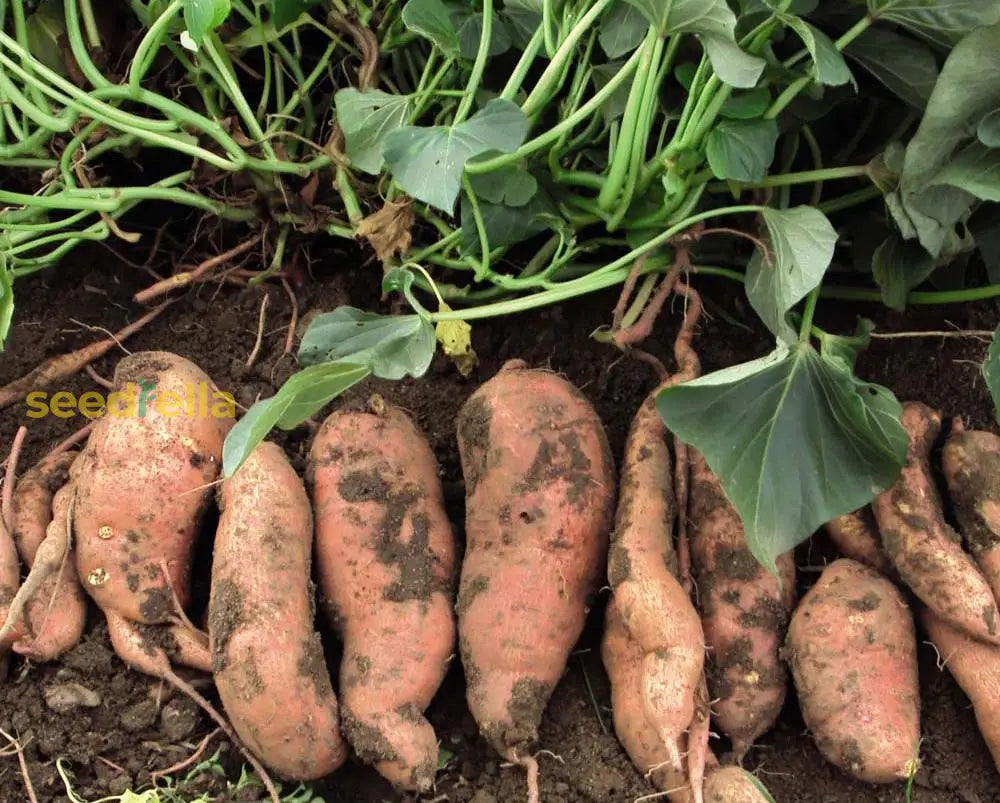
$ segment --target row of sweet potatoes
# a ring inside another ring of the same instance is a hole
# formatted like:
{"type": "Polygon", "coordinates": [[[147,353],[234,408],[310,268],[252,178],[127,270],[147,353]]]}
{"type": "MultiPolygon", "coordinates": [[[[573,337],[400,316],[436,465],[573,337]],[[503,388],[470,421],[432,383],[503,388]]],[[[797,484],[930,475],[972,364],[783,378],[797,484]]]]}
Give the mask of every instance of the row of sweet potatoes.
{"type": "MultiPolygon", "coordinates": [[[[466,549],[456,587],[455,547],[434,455],[408,416],[376,399],[368,412],[335,412],[314,437],[304,484],[277,445],[265,443],[227,481],[217,482],[227,419],[146,416],[100,419],[80,455],[53,454],[20,478],[7,527],[30,571],[21,588],[16,554],[0,564],[10,603],[0,643],[42,661],[73,645],[83,629],[84,589],[105,613],[115,650],[132,666],[183,686],[174,664],[212,672],[227,716],[250,753],[283,778],[309,780],[336,770],[351,748],[401,789],[429,790],[437,768],[437,738],[423,714],[443,678],[458,642],[470,709],[484,735],[502,756],[528,769],[529,797],[537,799],[537,767],[531,754],[543,712],[606,576],[612,589],[601,652],[612,684],[616,731],[635,764],[675,800],[753,801],[766,799],[755,779],[735,767],[720,768],[708,745],[710,718],[731,741],[736,759],[778,718],[787,690],[784,657],[789,658],[805,718],[826,757],[869,781],[906,777],[916,761],[919,721],[913,624],[905,602],[893,583],[855,561],[835,561],[797,608],[781,650],[796,588],[793,556],[782,556],[777,578],[758,566],[746,546],[738,517],[700,455],[692,454],[688,505],[675,497],[669,436],[649,399],[635,417],[618,479],[600,419],[578,391],[556,375],[513,362],[473,394],[461,410],[456,426],[466,488],[466,549]],[[186,618],[194,539],[215,488],[219,505],[206,633],[186,618]],[[315,629],[311,577],[314,556],[326,614],[344,640],[337,701],[315,629]],[[674,529],[689,521],[697,607],[674,551],[674,529]]],[[[918,596],[954,613],[952,602],[940,600],[922,557],[900,542],[927,540],[912,516],[931,516],[946,529],[926,463],[932,437],[915,425],[930,413],[908,405],[905,422],[913,438],[910,464],[898,484],[873,504],[882,535],[860,515],[830,525],[845,553],[860,558],[839,535],[852,531],[851,545],[869,540],[869,563],[902,576],[918,596]]],[[[188,361],[167,353],[138,353],[121,361],[115,386],[142,379],[165,393],[210,380],[188,361]]],[[[933,638],[949,652],[991,654],[988,610],[980,609],[987,636],[952,616],[926,620],[933,638]]],[[[977,453],[960,484],[981,501],[992,487],[977,469],[977,453]]],[[[976,697],[952,659],[948,664],[975,703],[976,697]]],[[[973,548],[985,570],[989,550],[973,548]]]]}

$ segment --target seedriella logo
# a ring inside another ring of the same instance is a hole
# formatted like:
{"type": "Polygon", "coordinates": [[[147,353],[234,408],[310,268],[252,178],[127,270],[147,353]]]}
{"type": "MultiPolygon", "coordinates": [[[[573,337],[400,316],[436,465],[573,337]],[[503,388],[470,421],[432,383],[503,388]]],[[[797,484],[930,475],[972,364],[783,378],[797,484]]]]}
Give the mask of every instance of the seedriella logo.
{"type": "Polygon", "coordinates": [[[208,383],[188,384],[182,393],[171,391],[158,392],[154,380],[140,379],[136,382],[128,382],[123,389],[112,392],[107,396],[95,391],[85,392],[78,397],[67,391],[60,391],[50,395],[42,390],[29,393],[26,399],[27,417],[36,419],[51,416],[67,419],[79,414],[88,419],[96,419],[106,415],[118,418],[144,418],[152,412],[161,417],[235,418],[236,410],[235,400],[231,394],[218,390],[208,383]]]}

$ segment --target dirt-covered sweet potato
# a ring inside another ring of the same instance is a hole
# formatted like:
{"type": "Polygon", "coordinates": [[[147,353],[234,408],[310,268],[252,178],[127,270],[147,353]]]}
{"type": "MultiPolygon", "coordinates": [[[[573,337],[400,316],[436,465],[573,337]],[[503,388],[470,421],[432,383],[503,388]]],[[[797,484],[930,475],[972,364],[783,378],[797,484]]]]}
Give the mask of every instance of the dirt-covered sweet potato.
{"type": "Polygon", "coordinates": [[[860,509],[835,518],[826,524],[824,529],[843,557],[855,560],[871,567],[888,576],[895,576],[895,571],[889,558],[882,546],[878,525],[869,504],[860,509]]]}
{"type": "Polygon", "coordinates": [[[872,504],[884,547],[902,579],[924,603],[948,623],[974,637],[1000,645],[1000,613],[991,588],[970,557],[962,548],[960,538],[944,519],[940,498],[931,472],[930,455],[940,432],[941,422],[939,413],[920,403],[906,403],[903,408],[901,421],[909,437],[907,462],[894,485],[875,499],[872,504]]]}
{"type": "Polygon", "coordinates": [[[521,361],[513,361],[477,390],[461,408],[456,426],[466,488],[466,553],[461,573],[458,612],[461,657],[468,682],[467,701],[482,733],[501,755],[522,763],[536,737],[541,716],[581,632],[592,595],[598,590],[604,573],[615,488],[613,464],[603,427],[594,410],[578,390],[553,372],[527,369],[521,361]]]}
{"type": "MultiPolygon", "coordinates": [[[[24,630],[14,645],[15,651],[37,662],[50,661],[79,642],[86,623],[86,598],[77,575],[74,556],[71,550],[59,569],[47,577],[28,601],[25,610],[24,630]]],[[[29,569],[34,565],[36,553],[46,536],[47,528],[53,526],[65,529],[67,525],[68,497],[55,512],[52,497],[67,483],[69,467],[77,456],[77,452],[61,452],[46,457],[22,476],[17,485],[13,499],[13,534],[21,559],[29,569]]]]}
{"type": "Polygon", "coordinates": [[[742,522],[701,454],[692,451],[690,505],[692,565],[696,574],[701,619],[708,652],[708,687],[714,719],[720,731],[730,738],[736,758],[741,758],[756,739],[772,727],[782,708],[787,690],[787,669],[779,654],[795,599],[795,566],[793,553],[787,552],[777,558],[778,576],[772,575],[754,557],[747,544],[742,522]]]}
{"type": "Polygon", "coordinates": [[[920,611],[920,621],[938,652],[940,662],[950,673],[972,703],[978,727],[998,769],[1000,772],[1000,718],[997,708],[1000,697],[1000,648],[976,640],[948,625],[930,609],[925,608],[920,611]]]}
{"type": "Polygon", "coordinates": [[[306,489],[278,444],[262,442],[220,489],[221,514],[214,545],[209,620],[214,679],[225,710],[240,738],[267,766],[288,779],[303,781],[321,778],[336,769],[346,758],[346,747],[339,733],[338,707],[325,662],[322,645],[314,627],[314,611],[310,580],[313,538],[313,515],[306,489]]]}
{"type": "Polygon", "coordinates": [[[87,592],[105,612],[111,611],[131,621],[147,624],[176,624],[189,595],[191,557],[198,525],[209,502],[220,465],[223,441],[233,419],[212,413],[216,406],[200,404],[201,395],[211,398],[211,379],[187,359],[165,352],[137,352],[123,359],[117,366],[108,412],[97,421],[85,448],[69,472],[76,486],[73,533],[78,573],[87,592]]]}
{"type": "Polygon", "coordinates": [[[1000,599],[1000,437],[990,432],[968,430],[958,427],[950,435],[942,452],[942,466],[956,518],[967,545],[980,569],[990,586],[996,599],[1000,599]]]}
{"type": "Polygon", "coordinates": [[[624,454],[618,503],[609,553],[608,578],[613,591],[615,606],[629,637],[638,645],[639,672],[646,717],[669,757],[672,771],[683,777],[686,734],[695,713],[695,696],[704,668],[705,642],[699,615],[677,577],[677,560],[673,543],[673,529],[677,514],[667,430],[655,408],[655,392],[647,398],[633,419],[624,454]]]}
{"type": "Polygon", "coordinates": [[[405,413],[374,397],[371,412],[336,412],[326,419],[311,447],[308,475],[316,513],[316,562],[327,615],[342,635],[345,649],[340,672],[340,699],[344,731],[358,755],[398,787],[425,792],[432,788],[438,765],[438,739],[423,713],[443,680],[455,649],[453,532],[445,511],[438,464],[422,433],[405,413]]]}
{"type": "Polygon", "coordinates": [[[917,759],[920,736],[920,705],[914,625],[911,612],[895,585],[870,568],[850,559],[840,559],[827,566],[817,582],[803,598],[791,618],[786,643],[786,657],[791,668],[803,717],[824,757],[862,781],[888,783],[908,778],[917,759]]]}

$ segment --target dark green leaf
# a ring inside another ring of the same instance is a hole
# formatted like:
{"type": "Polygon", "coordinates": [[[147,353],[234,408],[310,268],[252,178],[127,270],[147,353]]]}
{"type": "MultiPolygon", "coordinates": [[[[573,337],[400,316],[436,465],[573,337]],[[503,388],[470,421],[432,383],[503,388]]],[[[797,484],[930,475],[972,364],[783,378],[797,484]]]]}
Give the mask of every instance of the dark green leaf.
{"type": "Polygon", "coordinates": [[[650,22],[636,6],[624,3],[620,3],[613,6],[605,16],[601,24],[599,34],[599,43],[609,59],[617,59],[635,50],[642,42],[647,32],[650,22]]]}
{"type": "Polygon", "coordinates": [[[732,93],[723,105],[720,111],[720,116],[731,119],[748,120],[761,117],[770,105],[772,100],[770,90],[766,87],[761,87],[747,91],[732,93]]]}
{"type": "Polygon", "coordinates": [[[1000,4],[993,0],[868,0],[868,8],[874,17],[896,22],[927,40],[949,49],[974,29],[995,24],[1000,21],[1000,4]]]}
{"type": "Polygon", "coordinates": [[[980,142],[989,147],[994,148],[1000,148],[1000,107],[989,113],[981,119],[977,127],[977,136],[980,142]]]}
{"type": "Polygon", "coordinates": [[[410,112],[411,96],[390,94],[374,88],[363,92],[353,88],[346,88],[337,91],[334,97],[339,125],[344,134],[347,155],[353,166],[369,174],[379,174],[383,163],[381,148],[382,142],[389,133],[403,126],[410,112]]]}
{"type": "Polygon", "coordinates": [[[986,268],[989,284],[1000,284],[1000,205],[987,203],[981,205],[971,217],[968,222],[968,227],[973,237],[986,268]]]}
{"type": "Polygon", "coordinates": [[[505,0],[501,13],[506,22],[514,44],[520,49],[524,49],[542,23],[542,0],[505,0]]]}
{"type": "MultiPolygon", "coordinates": [[[[556,211],[549,200],[539,193],[525,205],[514,207],[506,204],[481,201],[479,205],[490,248],[504,247],[522,242],[551,227],[556,211]]],[[[480,255],[482,250],[471,204],[463,194],[461,205],[461,233],[460,248],[463,255],[480,255]]]]}
{"type": "Polygon", "coordinates": [[[325,405],[371,373],[367,366],[342,362],[334,362],[310,366],[289,378],[274,397],[256,402],[235,425],[226,437],[223,448],[223,467],[225,476],[229,478],[275,426],[286,430],[294,428],[316,413],[325,405]]]}
{"type": "Polygon", "coordinates": [[[846,370],[853,371],[858,355],[869,346],[874,325],[869,319],[860,318],[855,333],[849,336],[839,335],[823,332],[818,335],[821,343],[821,353],[824,358],[831,360],[839,360],[846,370]]]}
{"type": "Polygon", "coordinates": [[[962,190],[947,186],[929,186],[959,148],[967,141],[982,117],[1000,105],[1000,50],[997,46],[1000,29],[998,25],[973,31],[954,48],[945,63],[929,100],[920,126],[906,148],[899,189],[886,200],[904,236],[916,236],[932,256],[939,256],[956,223],[968,212],[974,198],[962,190]]]}
{"type": "Polygon", "coordinates": [[[184,19],[188,34],[196,45],[200,45],[205,35],[212,31],[225,21],[231,10],[230,0],[182,0],[184,19]]]}
{"type": "Polygon", "coordinates": [[[320,0],[272,0],[272,20],[275,27],[280,29],[296,21],[305,13],[315,6],[319,4],[320,0]]]}
{"type": "Polygon", "coordinates": [[[721,120],[711,131],[706,142],[706,154],[709,166],[717,178],[743,182],[762,181],[774,157],[775,147],[779,133],[777,122],[773,120],[721,120]]]}
{"type": "Polygon", "coordinates": [[[806,47],[814,63],[816,81],[821,84],[834,86],[843,85],[853,80],[851,73],[843,57],[834,44],[823,32],[796,16],[784,14],[779,19],[796,33],[806,47]]]}
{"type": "Polygon", "coordinates": [[[367,312],[351,307],[341,307],[332,312],[319,315],[312,321],[301,342],[298,358],[301,365],[340,361],[370,366],[371,372],[379,378],[397,380],[405,376],[420,377],[425,373],[433,357],[435,346],[435,337],[432,324],[419,315],[385,316],[367,312]]]}
{"type": "Polygon", "coordinates": [[[937,266],[935,259],[929,255],[923,247],[913,240],[905,240],[900,236],[893,234],[874,251],[872,266],[873,276],[880,289],[883,303],[890,308],[903,312],[910,291],[927,279],[937,266]]]}
{"type": "Polygon", "coordinates": [[[690,91],[698,68],[697,65],[691,62],[685,62],[680,64],[675,68],[674,73],[676,79],[686,91],[690,91]]]}
{"type": "Polygon", "coordinates": [[[669,35],[675,33],[719,34],[732,39],[737,19],[725,0],[674,0],[670,3],[659,0],[625,0],[625,2],[642,12],[650,24],[655,25],[662,35],[669,35]]]}
{"type": "MultiPolygon", "coordinates": [[[[619,84],[601,106],[601,114],[606,123],[610,123],[624,114],[630,92],[631,82],[626,81],[619,84]]],[[[593,66],[591,76],[596,92],[600,90],[609,83],[612,78],[620,72],[624,62],[618,61],[605,64],[593,66]]]]}
{"type": "Polygon", "coordinates": [[[748,546],[759,561],[773,572],[777,556],[809,538],[826,521],[861,507],[894,482],[906,458],[907,437],[899,422],[901,406],[886,388],[858,381],[840,357],[822,356],[806,343],[795,343],[791,348],[781,345],[768,357],[730,368],[663,391],[658,398],[658,409],[669,430],[702,453],[743,520],[748,546]]]}
{"type": "Polygon", "coordinates": [[[982,200],[1000,202],[1000,149],[987,147],[979,142],[973,142],[953,157],[934,178],[932,183],[936,185],[947,185],[959,188],[982,200]]]}
{"type": "Polygon", "coordinates": [[[402,19],[406,28],[428,39],[445,55],[451,58],[458,58],[460,54],[460,41],[447,6],[440,0],[408,0],[402,11],[402,19]]]}
{"type": "Polygon", "coordinates": [[[986,359],[982,367],[982,373],[994,403],[996,419],[1000,423],[1000,325],[993,335],[986,359]]]}
{"type": "Polygon", "coordinates": [[[27,19],[25,25],[28,47],[31,56],[62,76],[67,76],[66,64],[60,42],[61,37],[66,36],[66,24],[61,0],[44,0],[27,19]]]}
{"type": "Polygon", "coordinates": [[[407,194],[450,214],[460,191],[462,173],[468,160],[490,151],[514,152],[523,142],[528,130],[528,120],[518,106],[506,99],[494,99],[468,120],[456,126],[402,127],[389,133],[383,140],[382,154],[395,180],[407,194]]]}
{"type": "Polygon", "coordinates": [[[765,61],[742,50],[730,34],[703,33],[700,37],[713,69],[719,78],[728,85],[739,88],[753,88],[757,83],[766,65],[765,61]]]}
{"type": "MultiPolygon", "coordinates": [[[[455,2],[449,2],[448,7],[452,17],[452,21],[458,36],[461,57],[468,60],[474,60],[478,54],[483,28],[483,12],[473,12],[468,6],[455,2]]],[[[494,13],[491,28],[489,56],[498,56],[511,48],[511,37],[506,27],[498,16],[494,13]]]]}
{"type": "Polygon", "coordinates": [[[470,176],[470,182],[477,197],[493,204],[505,204],[510,207],[520,207],[526,205],[535,195],[538,185],[534,177],[520,165],[508,165],[495,171],[470,176]]]}
{"type": "Polygon", "coordinates": [[[845,49],[845,55],[854,60],[897,96],[918,110],[924,110],[938,76],[937,62],[932,51],[920,41],[877,27],[871,27],[863,33],[845,49]]]}
{"type": "Polygon", "coordinates": [[[788,210],[765,208],[762,213],[770,236],[770,259],[765,259],[758,248],[748,265],[746,277],[746,292],[752,306],[772,333],[779,339],[791,343],[797,338],[786,320],[786,313],[819,284],[832,258],[837,238],[836,232],[824,214],[814,207],[799,206],[788,210]]]}

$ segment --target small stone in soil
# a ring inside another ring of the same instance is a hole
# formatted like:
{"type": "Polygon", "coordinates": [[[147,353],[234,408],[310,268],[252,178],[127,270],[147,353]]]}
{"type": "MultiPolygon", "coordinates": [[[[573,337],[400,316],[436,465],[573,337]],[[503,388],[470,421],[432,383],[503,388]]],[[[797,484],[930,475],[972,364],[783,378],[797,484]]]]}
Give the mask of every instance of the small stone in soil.
{"type": "Polygon", "coordinates": [[[192,700],[185,698],[174,698],[164,706],[160,719],[160,729],[164,736],[174,742],[181,741],[191,735],[197,727],[199,720],[199,710],[192,700]]]}
{"type": "Polygon", "coordinates": [[[152,727],[157,718],[157,707],[155,701],[147,700],[135,704],[125,709],[120,718],[120,724],[126,732],[135,733],[152,727]]]}
{"type": "Polygon", "coordinates": [[[98,693],[78,683],[63,683],[48,686],[45,690],[45,702],[48,708],[57,712],[66,712],[79,707],[95,708],[101,704],[101,698],[98,693]]]}

